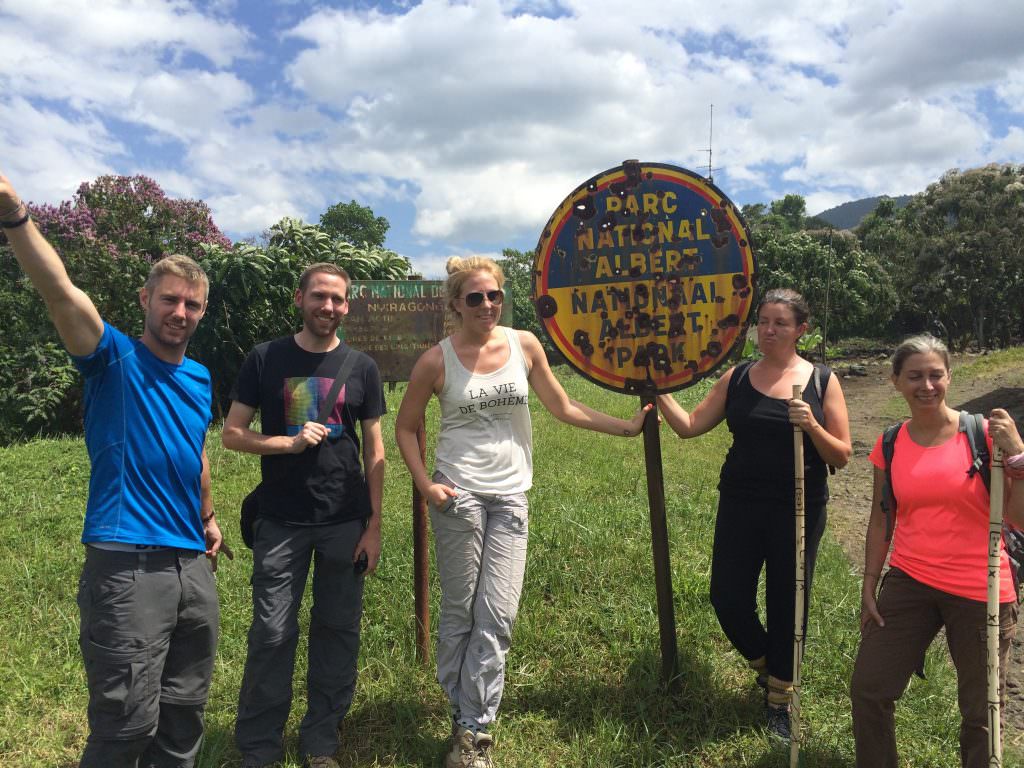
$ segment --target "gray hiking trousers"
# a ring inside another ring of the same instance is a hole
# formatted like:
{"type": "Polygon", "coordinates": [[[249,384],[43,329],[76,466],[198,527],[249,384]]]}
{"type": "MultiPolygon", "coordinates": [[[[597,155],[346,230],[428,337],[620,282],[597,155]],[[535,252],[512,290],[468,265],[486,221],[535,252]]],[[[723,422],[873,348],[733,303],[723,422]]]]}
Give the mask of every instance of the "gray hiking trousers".
{"type": "MultiPolygon", "coordinates": [[[[518,609],[525,571],[528,531],[528,509],[526,495],[522,493],[500,496],[477,494],[458,487],[458,497],[440,510],[431,506],[430,512],[435,541],[435,554],[441,589],[441,607],[437,637],[438,679],[448,698],[453,716],[460,725],[475,731],[484,730],[495,718],[504,688],[505,662],[518,609]]],[[[454,487],[454,483],[437,471],[433,480],[454,487]]]]}
{"type": "Polygon", "coordinates": [[[192,768],[200,747],[203,733],[203,714],[212,674],[218,634],[219,610],[215,579],[203,552],[170,548],[135,552],[109,551],[87,546],[77,597],[81,619],[79,640],[89,687],[88,721],[90,730],[80,765],[84,768],[192,768]]]}
{"type": "Polygon", "coordinates": [[[262,765],[280,761],[284,756],[283,735],[292,700],[292,679],[299,632],[298,614],[310,567],[313,562],[313,599],[309,629],[307,687],[307,711],[300,727],[300,748],[304,755],[332,755],[338,748],[338,728],[352,701],[356,680],[364,576],[354,574],[352,555],[365,527],[362,520],[318,526],[285,526],[265,517],[255,523],[253,554],[253,619],[248,637],[248,650],[235,727],[236,744],[244,757],[262,765]]]}

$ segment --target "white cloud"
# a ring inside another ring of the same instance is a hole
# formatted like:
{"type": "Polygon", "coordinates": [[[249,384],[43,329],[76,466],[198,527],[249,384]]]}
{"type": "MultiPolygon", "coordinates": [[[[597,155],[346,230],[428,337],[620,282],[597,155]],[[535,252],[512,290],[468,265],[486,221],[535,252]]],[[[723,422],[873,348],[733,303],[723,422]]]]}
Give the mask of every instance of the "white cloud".
{"type": "Polygon", "coordinates": [[[69,119],[53,111],[40,109],[19,98],[0,97],[0,144],[3,148],[2,169],[25,199],[51,203],[70,198],[82,182],[112,171],[108,157],[124,155],[125,147],[95,118],[69,119]]]}
{"type": "Polygon", "coordinates": [[[433,268],[464,243],[530,242],[559,202],[581,181],[628,158],[675,163],[702,171],[707,160],[708,104],[715,103],[715,178],[735,198],[772,200],[792,191],[807,192],[809,210],[861,195],[916,191],[949,168],[1022,157],[1022,131],[979,113],[984,90],[1018,113],[1024,103],[1024,16],[1006,2],[975,13],[947,0],[866,0],[853,6],[839,0],[724,0],[712,10],[695,0],[479,0],[396,3],[389,14],[374,8],[339,10],[278,0],[250,29],[236,18],[250,9],[234,0],[39,1],[0,8],[0,48],[6,56],[0,84],[0,133],[31,147],[39,172],[18,165],[51,200],[69,195],[55,190],[116,168],[127,173],[149,168],[168,190],[207,200],[220,227],[239,234],[257,232],[287,214],[312,219],[338,199],[414,205],[412,232],[433,268]]]}

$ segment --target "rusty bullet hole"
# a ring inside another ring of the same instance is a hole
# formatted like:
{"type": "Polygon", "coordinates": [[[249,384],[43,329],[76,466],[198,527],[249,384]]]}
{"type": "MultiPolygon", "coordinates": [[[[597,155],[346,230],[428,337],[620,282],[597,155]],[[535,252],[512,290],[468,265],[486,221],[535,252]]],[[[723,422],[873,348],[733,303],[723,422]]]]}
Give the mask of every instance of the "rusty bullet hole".
{"type": "Polygon", "coordinates": [[[608,313],[607,311],[603,311],[600,313],[600,317],[603,319],[607,319],[608,317],[608,313]]]}
{"type": "Polygon", "coordinates": [[[717,357],[721,355],[723,348],[721,343],[717,341],[710,341],[707,348],[708,354],[712,357],[717,357]]]}
{"type": "Polygon", "coordinates": [[[536,301],[536,306],[538,313],[542,318],[547,319],[553,317],[557,311],[557,303],[554,298],[548,295],[540,296],[536,301]]]}
{"type": "Polygon", "coordinates": [[[595,192],[597,189],[597,185],[596,181],[591,181],[587,186],[587,190],[591,192],[595,192]]]}
{"type": "Polygon", "coordinates": [[[749,242],[745,239],[741,239],[739,242],[740,247],[742,248],[746,248],[749,242]]]}
{"type": "Polygon", "coordinates": [[[740,274],[734,274],[732,278],[732,284],[733,288],[738,290],[746,287],[748,283],[748,279],[746,275],[740,274]]]}
{"type": "Polygon", "coordinates": [[[580,219],[588,220],[596,214],[596,209],[593,198],[589,195],[576,202],[573,206],[573,215],[580,219]]]}

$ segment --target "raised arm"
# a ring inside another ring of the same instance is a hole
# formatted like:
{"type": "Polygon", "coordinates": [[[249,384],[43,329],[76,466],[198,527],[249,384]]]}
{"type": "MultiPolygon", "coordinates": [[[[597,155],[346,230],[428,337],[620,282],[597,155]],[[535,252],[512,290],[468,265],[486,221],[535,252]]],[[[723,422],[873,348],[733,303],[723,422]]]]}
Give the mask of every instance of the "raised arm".
{"type": "MultiPolygon", "coordinates": [[[[96,349],[103,332],[102,320],[90,298],[72,283],[61,259],[32,221],[28,221],[17,226],[3,229],[17,261],[44,301],[57,331],[69,353],[76,356],[89,355],[96,349]]],[[[9,223],[20,221],[28,211],[5,176],[0,174],[0,222],[9,223]]]]}
{"type": "Polygon", "coordinates": [[[457,492],[442,484],[433,483],[421,457],[417,435],[419,423],[423,418],[431,395],[443,385],[444,366],[441,348],[435,345],[421,356],[414,367],[396,418],[395,431],[396,441],[404,462],[409,470],[414,484],[425,499],[436,506],[441,506],[447,498],[455,496],[457,492]]]}
{"type": "Polygon", "coordinates": [[[822,408],[825,421],[824,425],[818,423],[806,401],[790,400],[790,420],[808,434],[818,453],[827,464],[839,468],[845,467],[852,453],[852,442],[850,434],[849,419],[844,394],[837,376],[832,375],[826,389],[822,408]]]}
{"type": "Polygon", "coordinates": [[[670,394],[659,395],[657,401],[659,410],[672,430],[681,438],[692,438],[708,432],[724,420],[727,390],[734,369],[730,368],[712,387],[708,394],[691,413],[685,411],[670,394]]]}
{"type": "Polygon", "coordinates": [[[624,436],[635,436],[642,431],[644,418],[652,406],[648,405],[637,410],[632,418],[627,420],[611,416],[569,398],[551,370],[542,346],[532,333],[525,331],[517,331],[524,354],[530,366],[529,383],[546,409],[557,419],[574,426],[608,434],[624,436]]]}
{"type": "MultiPolygon", "coordinates": [[[[989,421],[989,432],[994,444],[1003,449],[1004,459],[1024,453],[1024,443],[1013,419],[1005,409],[992,409],[989,421]]],[[[1024,473],[1007,465],[1005,472],[1005,503],[1004,516],[1015,528],[1024,529],[1024,473]]]]}

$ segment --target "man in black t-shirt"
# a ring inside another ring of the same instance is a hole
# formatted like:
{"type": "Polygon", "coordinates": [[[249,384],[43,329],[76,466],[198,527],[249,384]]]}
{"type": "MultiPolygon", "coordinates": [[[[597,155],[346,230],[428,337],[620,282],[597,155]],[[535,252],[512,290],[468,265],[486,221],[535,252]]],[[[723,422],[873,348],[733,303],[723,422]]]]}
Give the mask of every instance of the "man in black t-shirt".
{"type": "Polygon", "coordinates": [[[337,768],[338,727],[351,702],[355,685],[364,570],[372,573],[380,556],[384,452],[379,416],[386,410],[379,372],[374,360],[338,341],[336,331],[347,310],[348,275],[337,266],[315,263],[302,274],[294,301],[302,313],[303,327],[297,334],[257,345],[242,364],[223,431],[224,447],[260,455],[262,472],[253,542],[253,619],[248,638],[248,651],[234,734],[246,768],[269,765],[284,758],[283,734],[291,703],[291,682],[298,635],[298,614],[311,562],[314,566],[307,683],[308,706],[300,728],[300,745],[311,768],[337,768]],[[317,419],[346,356],[356,356],[325,424],[317,419]],[[261,413],[262,433],[249,429],[256,410],[261,413]]]}

